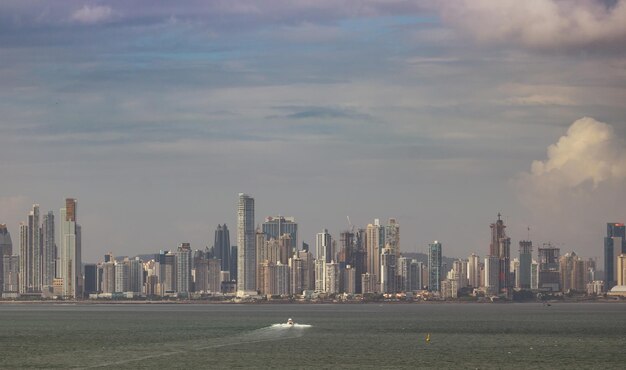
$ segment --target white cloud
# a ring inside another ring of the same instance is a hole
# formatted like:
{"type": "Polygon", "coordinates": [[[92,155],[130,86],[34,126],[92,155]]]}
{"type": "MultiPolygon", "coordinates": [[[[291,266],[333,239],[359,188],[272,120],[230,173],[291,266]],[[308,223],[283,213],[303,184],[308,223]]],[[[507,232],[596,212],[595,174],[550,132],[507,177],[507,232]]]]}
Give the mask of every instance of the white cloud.
{"type": "Polygon", "coordinates": [[[71,15],[71,19],[74,21],[85,24],[95,24],[104,22],[109,20],[113,17],[113,12],[111,8],[107,6],[100,6],[98,5],[94,6],[84,5],[83,7],[77,10],[71,15]]]}
{"type": "Polygon", "coordinates": [[[596,247],[600,242],[604,225],[608,222],[623,221],[626,217],[626,211],[623,200],[626,194],[626,142],[616,134],[612,126],[588,117],[584,117],[574,122],[569,128],[566,134],[547,148],[547,159],[534,161],[529,172],[522,173],[515,181],[515,185],[519,199],[530,211],[532,222],[536,225],[535,230],[539,230],[538,235],[549,238],[558,234],[560,238],[559,242],[564,242],[567,250],[582,250],[591,257],[600,253],[596,247]]]}
{"type": "Polygon", "coordinates": [[[607,7],[603,2],[590,0],[572,1],[542,0],[444,0],[441,9],[443,20],[454,27],[460,32],[468,35],[482,43],[515,44],[534,49],[550,50],[557,49],[570,49],[582,47],[603,47],[615,52],[623,52],[626,44],[626,1],[620,0],[612,7],[607,7]]]}
{"type": "Polygon", "coordinates": [[[588,117],[584,117],[573,123],[568,130],[566,135],[560,138],[557,143],[548,147],[548,159],[544,161],[533,161],[530,175],[533,180],[540,183],[550,183],[560,188],[574,188],[587,181],[592,181],[594,189],[601,183],[608,180],[626,178],[626,145],[623,140],[616,136],[612,126],[588,117]]]}

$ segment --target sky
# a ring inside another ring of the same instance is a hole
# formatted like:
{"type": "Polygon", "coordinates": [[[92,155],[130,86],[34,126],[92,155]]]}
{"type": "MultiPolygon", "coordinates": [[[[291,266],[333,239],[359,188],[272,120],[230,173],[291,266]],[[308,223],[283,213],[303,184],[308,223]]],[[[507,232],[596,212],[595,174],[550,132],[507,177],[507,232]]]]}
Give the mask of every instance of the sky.
{"type": "Polygon", "coordinates": [[[25,222],[33,202],[58,215],[66,197],[78,198],[78,219],[83,231],[83,261],[98,262],[106,252],[129,256],[176,248],[183,241],[198,249],[212,245],[215,227],[226,222],[235,245],[237,195],[242,191],[255,197],[257,225],[267,216],[294,216],[299,224],[301,241],[314,245],[315,234],[326,227],[335,237],[351,223],[362,228],[375,219],[398,219],[402,252],[425,252],[429,242],[440,240],[445,256],[466,257],[473,252],[483,256],[489,251],[490,225],[501,212],[516,256],[518,241],[530,238],[536,247],[549,242],[566,251],[601,260],[606,222],[626,222],[626,0],[606,0],[443,0],[439,1],[369,0],[166,1],[162,0],[74,1],[3,0],[0,4],[0,223],[7,223],[17,252],[19,222],[25,222]]]}

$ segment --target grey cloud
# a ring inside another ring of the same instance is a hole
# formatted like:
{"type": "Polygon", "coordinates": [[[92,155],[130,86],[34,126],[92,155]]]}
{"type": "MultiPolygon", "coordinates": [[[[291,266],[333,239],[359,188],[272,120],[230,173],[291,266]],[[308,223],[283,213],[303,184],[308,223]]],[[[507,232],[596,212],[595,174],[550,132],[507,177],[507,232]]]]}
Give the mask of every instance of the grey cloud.
{"type": "Polygon", "coordinates": [[[284,106],[275,108],[285,111],[290,111],[290,113],[267,117],[270,118],[275,118],[282,117],[290,119],[330,119],[334,118],[362,120],[369,120],[373,118],[368,114],[362,113],[350,108],[334,107],[308,106],[284,106]]]}

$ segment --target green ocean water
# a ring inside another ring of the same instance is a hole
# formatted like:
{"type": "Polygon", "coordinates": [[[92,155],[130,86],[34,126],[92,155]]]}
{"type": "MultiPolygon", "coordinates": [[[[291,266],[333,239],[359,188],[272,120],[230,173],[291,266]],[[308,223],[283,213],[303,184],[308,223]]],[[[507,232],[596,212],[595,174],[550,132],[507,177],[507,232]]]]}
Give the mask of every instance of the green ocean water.
{"type": "Polygon", "coordinates": [[[614,303],[557,304],[548,307],[538,304],[371,304],[332,305],[312,304],[260,304],[256,305],[208,304],[98,305],[18,304],[0,304],[0,368],[153,368],[437,368],[501,368],[552,369],[559,368],[626,369],[626,304],[614,303]],[[290,316],[299,324],[292,328],[282,325],[290,316]],[[426,333],[431,333],[430,345],[425,342],[426,333]]]}

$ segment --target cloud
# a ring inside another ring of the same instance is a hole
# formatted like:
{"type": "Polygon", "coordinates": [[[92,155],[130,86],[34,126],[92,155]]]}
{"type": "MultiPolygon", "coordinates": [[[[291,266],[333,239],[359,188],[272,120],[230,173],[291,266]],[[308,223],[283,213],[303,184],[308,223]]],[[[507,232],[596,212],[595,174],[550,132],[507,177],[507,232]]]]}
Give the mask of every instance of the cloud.
{"type": "Polygon", "coordinates": [[[86,5],[72,13],[71,18],[74,21],[85,24],[96,24],[108,21],[112,18],[113,12],[111,8],[107,6],[98,6],[100,5],[93,6],[86,5]]]}
{"type": "Polygon", "coordinates": [[[584,117],[574,122],[568,130],[566,135],[561,137],[557,143],[548,147],[548,159],[544,161],[533,161],[530,176],[534,183],[548,185],[559,190],[577,187],[587,181],[591,181],[594,189],[601,183],[608,180],[626,178],[626,143],[614,133],[613,127],[589,117],[584,117]]]}
{"type": "Polygon", "coordinates": [[[547,148],[547,159],[533,161],[529,172],[521,173],[515,181],[515,186],[520,201],[531,211],[533,223],[544,230],[545,235],[554,234],[560,231],[562,241],[569,245],[568,250],[579,248],[588,248],[599,243],[602,236],[602,227],[606,222],[623,221],[626,215],[623,203],[626,186],[626,143],[614,130],[612,126],[589,117],[584,117],[574,122],[563,136],[547,148]]]}
{"type": "Polygon", "coordinates": [[[601,49],[612,52],[623,53],[626,49],[626,1],[618,0],[612,7],[600,1],[592,0],[567,1],[547,0],[520,1],[515,0],[444,0],[440,9],[444,22],[457,29],[461,34],[468,35],[480,43],[506,45],[510,44],[538,50],[571,50],[580,48],[601,49]]]}

